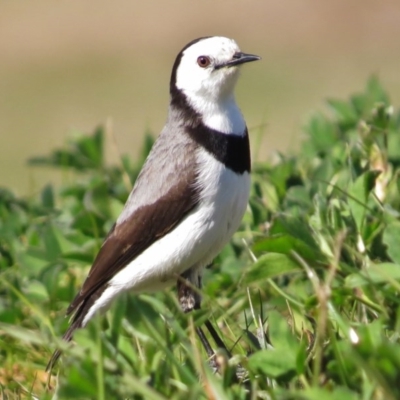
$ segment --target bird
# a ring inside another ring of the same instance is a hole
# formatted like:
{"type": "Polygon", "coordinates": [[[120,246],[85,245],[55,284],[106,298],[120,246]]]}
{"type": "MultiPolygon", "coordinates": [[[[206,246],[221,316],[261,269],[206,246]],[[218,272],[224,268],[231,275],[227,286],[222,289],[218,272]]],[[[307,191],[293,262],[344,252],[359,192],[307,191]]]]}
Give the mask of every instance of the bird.
{"type": "MultiPolygon", "coordinates": [[[[135,293],[158,291],[176,283],[180,307],[184,313],[200,308],[201,302],[202,273],[229,241],[239,226],[248,204],[250,188],[251,157],[248,131],[244,118],[235,100],[234,90],[239,76],[239,69],[243,64],[259,60],[259,56],[242,52],[234,40],[220,36],[207,36],[190,41],[178,54],[173,65],[169,86],[170,98],[167,120],[164,127],[152,147],[121,213],[105,239],[80,290],[67,309],[66,315],[71,317],[69,326],[63,337],[66,342],[71,341],[75,330],[84,327],[99,312],[104,312],[121,293],[128,291],[135,293]]],[[[51,370],[61,354],[58,348],[53,354],[46,369],[51,370]]],[[[198,333],[209,354],[213,352],[200,328],[198,333]]],[[[209,331],[214,338],[212,325],[208,323],[209,331]]]]}

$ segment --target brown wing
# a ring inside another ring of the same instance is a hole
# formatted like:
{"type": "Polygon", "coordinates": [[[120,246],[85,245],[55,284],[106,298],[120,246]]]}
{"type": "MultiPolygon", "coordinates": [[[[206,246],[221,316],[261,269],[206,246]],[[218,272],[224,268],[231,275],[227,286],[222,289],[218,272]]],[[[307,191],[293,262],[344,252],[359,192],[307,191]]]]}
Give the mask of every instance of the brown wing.
{"type": "MultiPolygon", "coordinates": [[[[104,242],[80,291],[68,308],[67,315],[75,312],[71,325],[63,336],[63,340],[70,341],[75,330],[82,326],[82,322],[86,313],[101,294],[101,289],[113,276],[138,255],[153,243],[173,229],[198,203],[198,194],[195,184],[195,173],[193,168],[191,173],[186,172],[186,179],[181,180],[155,202],[151,204],[137,208],[127,219],[115,224],[104,242]]],[[[62,353],[58,348],[53,354],[45,370],[51,370],[62,353]]]]}
{"type": "Polygon", "coordinates": [[[198,199],[197,191],[194,184],[188,184],[187,180],[183,180],[170,189],[167,193],[152,204],[140,207],[128,218],[121,223],[115,224],[105,240],[83,285],[81,290],[67,309],[67,315],[76,310],[80,304],[142,252],[154,242],[169,232],[196,206],[198,199]]]}

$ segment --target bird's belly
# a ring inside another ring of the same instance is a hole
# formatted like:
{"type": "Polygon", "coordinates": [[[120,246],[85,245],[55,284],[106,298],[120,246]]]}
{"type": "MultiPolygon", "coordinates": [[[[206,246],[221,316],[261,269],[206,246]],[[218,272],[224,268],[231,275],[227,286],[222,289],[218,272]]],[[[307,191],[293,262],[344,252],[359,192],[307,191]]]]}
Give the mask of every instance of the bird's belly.
{"type": "Polygon", "coordinates": [[[208,250],[202,254],[201,260],[199,262],[200,266],[207,266],[221,250],[230,239],[239,226],[247,206],[250,188],[250,176],[248,172],[241,173],[236,173],[228,168],[212,156],[206,152],[201,152],[198,157],[198,161],[200,166],[198,181],[202,183],[202,209],[204,213],[202,220],[207,229],[204,239],[207,243],[208,250]]]}
{"type": "Polygon", "coordinates": [[[207,226],[207,232],[204,236],[204,239],[207,243],[208,251],[205,252],[199,262],[200,267],[208,265],[218,254],[231,238],[239,226],[247,206],[249,194],[250,182],[250,175],[246,172],[243,174],[239,175],[229,170],[223,172],[222,179],[216,192],[215,197],[211,196],[209,203],[209,210],[208,217],[202,219],[207,226]]]}
{"type": "Polygon", "coordinates": [[[204,176],[200,176],[199,182],[204,182],[201,192],[200,204],[190,213],[170,232],[151,245],[122,270],[112,278],[109,284],[119,290],[124,289],[137,292],[158,290],[175,282],[180,274],[192,267],[203,267],[208,265],[230,239],[239,226],[247,205],[250,185],[250,177],[248,173],[237,174],[226,168],[217,161],[213,160],[209,169],[202,172],[204,176]]]}

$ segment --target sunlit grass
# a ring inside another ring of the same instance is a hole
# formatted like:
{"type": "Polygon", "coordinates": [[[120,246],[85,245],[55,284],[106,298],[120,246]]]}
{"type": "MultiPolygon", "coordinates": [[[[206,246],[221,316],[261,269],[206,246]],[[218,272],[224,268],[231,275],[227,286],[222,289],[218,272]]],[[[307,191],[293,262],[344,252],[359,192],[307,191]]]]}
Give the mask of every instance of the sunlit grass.
{"type": "MultiPolygon", "coordinates": [[[[106,163],[104,152],[107,129],[99,128],[91,135],[80,135],[47,156],[36,157],[30,162],[69,175],[59,187],[48,185],[28,200],[4,188],[0,191],[0,392],[5,399],[35,398],[82,399],[266,399],[397,399],[400,362],[399,339],[400,239],[400,188],[398,181],[400,162],[400,117],[375,78],[368,82],[365,93],[352,96],[348,101],[330,101],[328,114],[315,113],[306,125],[307,137],[297,153],[254,164],[251,199],[240,229],[204,275],[203,309],[187,315],[182,314],[173,289],[161,293],[122,296],[105,316],[99,317],[75,335],[74,343],[66,345],[60,338],[69,322],[63,316],[66,308],[80,286],[104,237],[118,214],[129,192],[128,180],[134,181],[141,165],[124,156],[116,166],[106,163]],[[233,355],[217,350],[218,372],[213,371],[196,337],[194,328],[209,318],[233,355]],[[51,354],[58,345],[63,349],[63,358],[50,375],[43,372],[51,354]]],[[[147,135],[141,155],[142,162],[153,141],[147,135]]]]}

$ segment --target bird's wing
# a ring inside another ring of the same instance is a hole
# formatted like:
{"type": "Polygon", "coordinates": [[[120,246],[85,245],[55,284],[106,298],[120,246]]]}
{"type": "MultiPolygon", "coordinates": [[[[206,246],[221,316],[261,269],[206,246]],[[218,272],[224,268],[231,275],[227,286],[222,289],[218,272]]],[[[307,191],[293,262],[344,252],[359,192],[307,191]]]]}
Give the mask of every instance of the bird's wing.
{"type": "Polygon", "coordinates": [[[142,170],[119,218],[109,233],[102,246],[81,289],[67,310],[67,315],[79,309],[81,304],[106,283],[118,272],[153,243],[171,231],[198,203],[198,186],[196,182],[197,169],[193,155],[195,151],[193,142],[184,137],[174,141],[176,144],[171,148],[172,144],[168,135],[162,133],[155,144],[142,170]]]}

